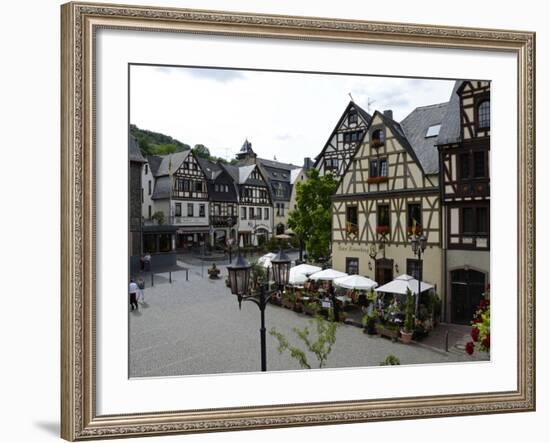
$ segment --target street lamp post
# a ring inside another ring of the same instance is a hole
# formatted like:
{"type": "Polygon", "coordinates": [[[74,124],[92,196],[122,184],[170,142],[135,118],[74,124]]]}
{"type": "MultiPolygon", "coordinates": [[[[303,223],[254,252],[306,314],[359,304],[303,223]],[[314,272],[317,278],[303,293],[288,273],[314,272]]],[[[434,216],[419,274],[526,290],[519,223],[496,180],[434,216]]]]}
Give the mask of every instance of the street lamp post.
{"type": "MultiPolygon", "coordinates": [[[[249,294],[249,290],[251,273],[251,265],[243,258],[239,252],[236,260],[234,264],[228,266],[228,270],[231,293],[237,296],[240,310],[242,301],[250,301],[257,305],[260,311],[261,326],[260,331],[261,359],[261,371],[267,371],[266,352],[265,309],[274,292],[268,289],[269,281],[269,270],[268,273],[268,283],[260,285],[260,291],[259,298],[255,295],[249,294]]],[[[290,260],[286,254],[281,249],[275,257],[271,261],[274,280],[278,288],[281,288],[288,283],[290,266],[290,260]]]]}
{"type": "Polygon", "coordinates": [[[418,290],[415,305],[415,316],[418,316],[418,311],[419,301],[421,290],[421,278],[422,278],[420,270],[422,253],[425,251],[427,244],[427,238],[424,234],[414,233],[411,237],[411,245],[414,255],[418,257],[418,290]]]}

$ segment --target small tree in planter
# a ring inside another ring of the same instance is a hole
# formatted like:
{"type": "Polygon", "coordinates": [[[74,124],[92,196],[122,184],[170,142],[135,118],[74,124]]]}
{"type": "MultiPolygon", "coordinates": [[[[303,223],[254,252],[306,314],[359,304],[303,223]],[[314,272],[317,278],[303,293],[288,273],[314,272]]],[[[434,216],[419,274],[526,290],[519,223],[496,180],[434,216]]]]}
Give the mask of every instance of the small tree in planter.
{"type": "Polygon", "coordinates": [[[378,315],[375,309],[371,307],[368,311],[363,317],[362,319],[362,323],[364,327],[364,332],[370,335],[374,335],[377,333],[376,326],[376,322],[378,315]]]}
{"type": "Polygon", "coordinates": [[[405,318],[404,322],[404,326],[401,332],[401,338],[402,342],[407,344],[412,341],[413,331],[413,325],[414,303],[414,299],[411,291],[407,288],[406,299],[405,318]]]}

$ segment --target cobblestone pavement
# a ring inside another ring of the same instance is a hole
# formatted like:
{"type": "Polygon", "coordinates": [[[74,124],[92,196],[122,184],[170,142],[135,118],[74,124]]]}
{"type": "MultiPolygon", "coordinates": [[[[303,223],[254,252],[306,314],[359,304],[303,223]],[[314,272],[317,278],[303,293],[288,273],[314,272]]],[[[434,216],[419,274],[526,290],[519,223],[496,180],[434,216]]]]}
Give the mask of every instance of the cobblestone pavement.
{"type": "MultiPolygon", "coordinates": [[[[172,273],[173,282],[169,285],[167,276],[156,275],[154,287],[145,287],[145,302],[137,312],[130,312],[130,377],[139,377],[260,371],[260,314],[256,304],[244,302],[239,312],[237,300],[225,285],[226,268],[222,265],[222,278],[216,281],[201,277],[201,266],[179,263],[190,268],[189,281],[185,281],[185,272],[172,273]]],[[[387,339],[365,335],[360,328],[348,325],[340,325],[337,331],[336,343],[329,357],[327,367],[360,367],[378,365],[390,354],[397,356],[402,364],[445,363],[486,359],[486,355],[477,355],[473,357],[457,352],[447,353],[421,346],[393,343],[387,339]]],[[[299,345],[293,327],[304,328],[312,318],[277,306],[269,305],[266,310],[266,327],[268,331],[273,327],[284,334],[291,343],[299,345]]],[[[298,363],[286,354],[278,354],[276,339],[267,334],[267,370],[291,370],[300,369],[298,363]]],[[[310,355],[309,361],[314,364],[316,360],[310,355]]]]}

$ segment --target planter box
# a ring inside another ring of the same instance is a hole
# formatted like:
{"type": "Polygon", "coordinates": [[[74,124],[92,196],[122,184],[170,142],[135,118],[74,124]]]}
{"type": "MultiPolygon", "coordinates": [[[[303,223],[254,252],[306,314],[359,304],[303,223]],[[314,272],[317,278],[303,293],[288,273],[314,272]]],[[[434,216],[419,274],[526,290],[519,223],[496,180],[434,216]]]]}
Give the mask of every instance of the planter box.
{"type": "Polygon", "coordinates": [[[386,337],[391,339],[393,341],[397,341],[400,335],[399,330],[391,329],[393,328],[388,328],[383,325],[377,325],[376,328],[377,333],[382,337],[386,337]]]}

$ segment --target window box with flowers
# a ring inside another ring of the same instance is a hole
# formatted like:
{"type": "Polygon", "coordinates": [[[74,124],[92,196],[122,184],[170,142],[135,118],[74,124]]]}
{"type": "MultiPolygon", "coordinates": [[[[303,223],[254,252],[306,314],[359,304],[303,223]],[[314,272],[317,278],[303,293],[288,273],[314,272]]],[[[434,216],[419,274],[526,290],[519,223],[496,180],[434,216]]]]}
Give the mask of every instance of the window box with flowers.
{"type": "Polygon", "coordinates": [[[378,148],[383,146],[384,144],[383,140],[378,139],[374,139],[372,140],[371,140],[370,144],[372,148],[378,148]]]}
{"type": "Polygon", "coordinates": [[[367,183],[372,184],[387,182],[388,181],[388,177],[386,176],[376,176],[374,177],[370,177],[367,179],[367,183]]]}
{"type": "Polygon", "coordinates": [[[348,222],[346,224],[346,232],[349,236],[350,235],[356,236],[358,233],[358,225],[354,223],[348,222]]]}
{"type": "Polygon", "coordinates": [[[377,226],[376,230],[377,234],[385,236],[386,235],[390,232],[390,227],[386,225],[381,225],[383,226],[377,226]]]}
{"type": "Polygon", "coordinates": [[[413,236],[414,235],[419,236],[421,235],[423,231],[421,225],[417,224],[416,226],[410,226],[407,228],[407,232],[409,236],[413,236]]]}

